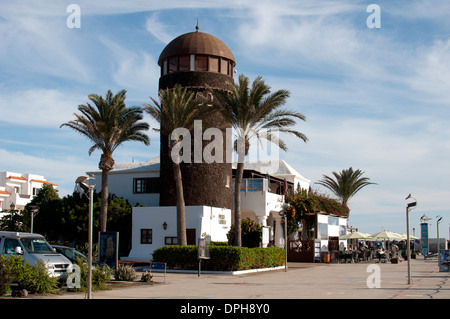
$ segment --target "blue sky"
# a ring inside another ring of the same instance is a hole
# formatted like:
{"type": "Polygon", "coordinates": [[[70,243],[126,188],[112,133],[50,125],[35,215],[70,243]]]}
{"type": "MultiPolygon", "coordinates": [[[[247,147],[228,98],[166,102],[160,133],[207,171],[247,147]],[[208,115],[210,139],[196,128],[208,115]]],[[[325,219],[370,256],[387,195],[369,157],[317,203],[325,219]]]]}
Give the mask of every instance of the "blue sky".
{"type": "MultiPolygon", "coordinates": [[[[126,89],[128,106],[150,103],[149,96],[156,97],[159,77],[158,57],[168,42],[179,35],[193,31],[198,17],[201,31],[217,36],[230,48],[236,59],[236,71],[253,79],[260,74],[273,89],[289,89],[291,96],[286,107],[297,110],[307,116],[307,121],[297,126],[310,140],[306,144],[288,136],[284,138],[290,150],[280,156],[312,182],[312,187],[326,191],[315,183],[325,174],[351,167],[362,170],[376,185],[366,187],[350,201],[351,216],[348,224],[373,234],[384,229],[402,233],[406,233],[405,198],[411,192],[420,205],[411,212],[411,227],[419,234],[419,217],[425,214],[431,217],[431,236],[436,235],[435,216],[442,215],[440,234],[448,238],[450,199],[450,107],[450,2],[445,0],[423,1],[364,1],[350,0],[328,1],[236,1],[143,1],[84,1],[40,0],[15,2],[0,0],[0,170],[44,175],[48,181],[58,184],[61,197],[73,192],[75,177],[97,168],[100,153],[88,154],[90,143],[83,137],[59,125],[72,119],[78,105],[88,102],[87,95],[93,93],[104,95],[109,88],[114,92],[126,89]],[[67,28],[67,6],[72,3],[79,5],[81,12],[81,28],[67,28]],[[379,5],[381,12],[381,28],[368,28],[366,21],[370,14],[365,10],[371,2],[379,5]]],[[[156,133],[150,132],[151,146],[128,143],[114,153],[116,162],[145,161],[159,154],[159,141],[156,133]]]]}

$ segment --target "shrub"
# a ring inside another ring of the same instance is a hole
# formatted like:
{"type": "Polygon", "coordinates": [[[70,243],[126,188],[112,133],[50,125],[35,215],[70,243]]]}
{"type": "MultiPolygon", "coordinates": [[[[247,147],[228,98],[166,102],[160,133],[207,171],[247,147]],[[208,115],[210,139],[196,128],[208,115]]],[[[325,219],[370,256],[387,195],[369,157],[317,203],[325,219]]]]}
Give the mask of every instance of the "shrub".
{"type": "Polygon", "coordinates": [[[93,289],[95,290],[99,290],[106,289],[106,285],[111,279],[111,277],[113,273],[113,269],[112,269],[106,265],[105,265],[101,267],[96,265],[93,269],[92,273],[93,289]]]}
{"type": "Polygon", "coordinates": [[[198,250],[197,246],[193,245],[179,246],[181,245],[172,245],[170,246],[164,246],[155,250],[153,254],[153,261],[158,262],[165,262],[169,268],[181,267],[185,269],[194,269],[198,268],[198,261],[197,256],[198,250]]]}
{"type": "Polygon", "coordinates": [[[58,279],[50,277],[47,269],[44,263],[38,263],[33,266],[29,264],[20,256],[15,256],[13,255],[8,258],[4,256],[0,256],[0,273],[2,280],[0,280],[0,295],[4,295],[10,291],[10,284],[13,282],[18,282],[23,287],[32,293],[53,293],[58,287],[58,279]]]}
{"type": "Polygon", "coordinates": [[[10,292],[10,284],[12,281],[12,275],[9,269],[9,265],[7,264],[7,260],[5,256],[1,255],[0,256],[0,296],[2,296],[10,292]]]}
{"type": "Polygon", "coordinates": [[[152,281],[152,277],[153,277],[150,272],[144,272],[141,277],[141,280],[139,281],[144,282],[150,282],[152,281]]]}
{"type": "Polygon", "coordinates": [[[130,265],[120,265],[115,273],[115,279],[119,281],[131,281],[135,280],[137,276],[136,275],[135,269],[130,265]]]}
{"type": "Polygon", "coordinates": [[[42,262],[35,264],[27,273],[24,279],[24,285],[27,290],[32,293],[42,293],[44,294],[49,293],[53,293],[58,287],[58,278],[51,278],[48,273],[46,265],[42,262]]]}
{"type": "MultiPolygon", "coordinates": [[[[202,260],[202,269],[206,270],[225,271],[245,270],[249,269],[268,268],[276,267],[284,265],[285,257],[285,253],[284,249],[279,247],[255,248],[242,247],[223,245],[216,245],[212,244],[210,247],[210,259],[202,260]]],[[[158,262],[166,262],[168,268],[178,267],[184,269],[198,269],[197,246],[179,246],[178,245],[161,247],[154,251],[153,256],[153,261],[158,262]]]]}
{"type": "MultiPolygon", "coordinates": [[[[241,221],[241,229],[242,247],[259,247],[261,242],[262,236],[262,229],[260,225],[256,224],[253,220],[247,218],[241,221]]],[[[230,230],[227,235],[228,243],[230,245],[234,244],[235,238],[235,229],[233,224],[230,230]]]]}
{"type": "MultiPolygon", "coordinates": [[[[96,265],[92,267],[92,290],[99,290],[106,289],[106,285],[110,280],[113,273],[112,269],[106,265],[102,267],[96,265]]],[[[83,259],[77,258],[76,263],[80,268],[80,288],[70,288],[69,291],[86,291],[88,282],[88,264],[83,259]]]]}

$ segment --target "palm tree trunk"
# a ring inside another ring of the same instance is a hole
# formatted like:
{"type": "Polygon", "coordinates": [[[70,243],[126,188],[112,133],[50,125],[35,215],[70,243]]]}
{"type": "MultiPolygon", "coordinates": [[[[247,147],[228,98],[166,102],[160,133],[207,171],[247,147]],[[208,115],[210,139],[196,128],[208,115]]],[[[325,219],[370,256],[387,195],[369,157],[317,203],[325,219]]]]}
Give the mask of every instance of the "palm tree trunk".
{"type": "Polygon", "coordinates": [[[242,247],[241,224],[240,199],[240,187],[243,175],[244,167],[244,159],[239,155],[235,180],[235,194],[234,192],[235,200],[234,214],[235,230],[235,245],[240,247],[241,245],[242,247]]]}
{"type": "Polygon", "coordinates": [[[173,166],[174,170],[174,175],[176,187],[177,199],[177,239],[178,245],[183,245],[183,246],[187,245],[186,232],[186,224],[185,207],[184,194],[183,192],[182,177],[180,165],[174,162],[173,166]]]}
{"type": "Polygon", "coordinates": [[[108,175],[109,171],[106,169],[102,169],[102,179],[101,200],[100,221],[100,228],[101,232],[106,232],[107,217],[108,199],[108,175]]]}

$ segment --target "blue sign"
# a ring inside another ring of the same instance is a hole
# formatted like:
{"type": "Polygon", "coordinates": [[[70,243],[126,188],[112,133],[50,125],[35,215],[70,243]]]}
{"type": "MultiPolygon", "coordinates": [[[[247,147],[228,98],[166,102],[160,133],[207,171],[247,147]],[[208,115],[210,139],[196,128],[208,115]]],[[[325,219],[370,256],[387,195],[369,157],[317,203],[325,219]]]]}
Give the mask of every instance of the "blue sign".
{"type": "Polygon", "coordinates": [[[421,226],[421,235],[422,253],[426,256],[427,256],[429,252],[428,249],[429,249],[428,238],[428,224],[426,223],[422,223],[421,226]]]}
{"type": "Polygon", "coordinates": [[[151,269],[154,270],[165,270],[166,268],[166,263],[151,263],[151,269]]]}

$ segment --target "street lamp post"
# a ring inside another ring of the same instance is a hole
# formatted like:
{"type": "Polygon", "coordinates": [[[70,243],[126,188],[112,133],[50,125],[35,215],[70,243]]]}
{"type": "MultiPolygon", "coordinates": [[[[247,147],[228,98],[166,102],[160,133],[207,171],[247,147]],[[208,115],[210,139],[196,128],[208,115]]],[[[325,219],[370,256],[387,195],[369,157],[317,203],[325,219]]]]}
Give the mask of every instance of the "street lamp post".
{"type": "Polygon", "coordinates": [[[286,273],[288,268],[287,261],[288,257],[287,256],[288,252],[287,229],[287,216],[286,209],[290,206],[287,202],[287,204],[285,204],[283,210],[278,214],[283,218],[284,222],[284,233],[285,259],[285,271],[286,273]]]}
{"type": "Polygon", "coordinates": [[[34,225],[34,216],[36,216],[39,211],[39,206],[35,205],[31,205],[30,208],[31,221],[30,224],[30,233],[33,233],[34,225]]]}
{"type": "Polygon", "coordinates": [[[414,199],[416,201],[407,204],[406,209],[406,216],[407,236],[407,244],[406,242],[407,249],[406,256],[407,256],[408,274],[408,285],[411,284],[411,260],[410,241],[409,222],[409,212],[410,208],[414,207],[417,205],[417,201],[410,194],[404,199],[406,200],[410,198],[414,199]]]}
{"type": "Polygon", "coordinates": [[[89,179],[94,179],[93,177],[81,176],[77,178],[76,183],[78,185],[82,188],[84,192],[89,194],[89,207],[88,230],[88,283],[87,281],[88,286],[87,299],[92,299],[92,250],[93,228],[93,189],[95,185],[89,185],[84,182],[89,179]]]}
{"type": "Polygon", "coordinates": [[[436,217],[440,217],[437,221],[437,249],[438,261],[438,265],[440,265],[440,247],[439,230],[439,223],[442,219],[442,217],[438,216],[436,217]]]}

